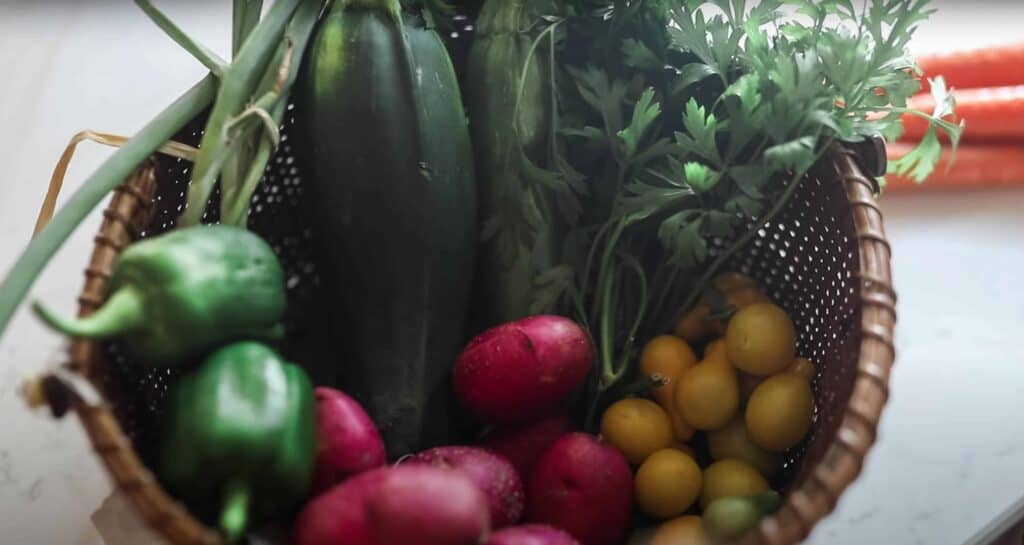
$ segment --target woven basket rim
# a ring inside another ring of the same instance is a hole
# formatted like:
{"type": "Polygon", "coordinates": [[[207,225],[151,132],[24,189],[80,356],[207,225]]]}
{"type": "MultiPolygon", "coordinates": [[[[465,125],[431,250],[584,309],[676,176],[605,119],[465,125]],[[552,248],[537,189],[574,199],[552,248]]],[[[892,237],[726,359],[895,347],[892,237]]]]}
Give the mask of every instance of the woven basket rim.
{"type": "Polygon", "coordinates": [[[861,472],[865,458],[876,440],[878,424],[889,395],[889,378],[895,359],[894,335],[897,296],[892,284],[891,260],[892,251],[884,230],[883,214],[877,204],[874,191],[877,186],[863,172],[853,152],[838,148],[831,156],[838,180],[845,185],[846,194],[853,218],[860,259],[860,269],[857,276],[860,286],[859,296],[861,304],[860,343],[853,389],[836,432],[823,456],[807,469],[799,485],[789,491],[780,509],[774,514],[763,519],[755,532],[742,541],[743,545],[789,545],[803,541],[816,524],[832,512],[842,494],[861,472]]]}
{"type": "MultiPolygon", "coordinates": [[[[818,522],[830,514],[844,491],[859,475],[865,458],[874,443],[881,414],[888,399],[890,371],[895,359],[894,336],[896,295],[892,286],[891,249],[885,235],[882,214],[875,200],[873,182],[864,175],[852,152],[838,149],[830,154],[829,161],[835,168],[837,182],[843,183],[853,219],[860,256],[858,277],[861,308],[860,341],[853,389],[837,430],[823,456],[805,471],[797,486],[790,490],[778,512],[762,520],[759,526],[740,542],[744,545],[789,545],[803,541],[818,522]]],[[[148,525],[176,545],[222,545],[220,534],[192,517],[185,506],[166,493],[139,457],[106,400],[97,406],[78,402],[73,406],[93,446],[119,490],[125,494],[148,525]]],[[[105,211],[79,303],[79,315],[89,314],[103,302],[95,294],[104,293],[116,255],[144,229],[156,187],[154,165],[148,161],[119,187],[105,211]]],[[[102,343],[77,339],[71,343],[69,368],[100,384],[92,364],[101,356],[102,343]]]]}

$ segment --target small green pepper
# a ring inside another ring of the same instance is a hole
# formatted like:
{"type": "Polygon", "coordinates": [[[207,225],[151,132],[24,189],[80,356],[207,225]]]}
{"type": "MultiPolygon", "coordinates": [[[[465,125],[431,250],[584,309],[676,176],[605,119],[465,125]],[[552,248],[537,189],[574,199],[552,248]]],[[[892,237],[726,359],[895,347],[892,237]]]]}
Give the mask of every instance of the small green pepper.
{"type": "Polygon", "coordinates": [[[309,379],[301,369],[285,362],[271,349],[257,342],[246,341],[229,345],[216,351],[195,371],[181,378],[169,395],[162,432],[158,475],[167,489],[199,515],[211,520],[219,518],[219,527],[228,540],[235,541],[242,535],[250,519],[264,519],[296,505],[306,497],[311,484],[315,450],[315,421],[313,389],[309,379]]]}
{"type": "Polygon", "coordinates": [[[282,269],[270,245],[246,229],[217,225],[185,228],[135,243],[126,249],[116,262],[110,284],[111,294],[105,304],[89,317],[75,319],[60,317],[40,305],[35,305],[35,312],[53,328],[75,337],[105,339],[119,337],[134,357],[148,365],[178,365],[229,340],[244,338],[278,338],[282,333],[281,319],[285,306],[285,289],[282,269]]]}

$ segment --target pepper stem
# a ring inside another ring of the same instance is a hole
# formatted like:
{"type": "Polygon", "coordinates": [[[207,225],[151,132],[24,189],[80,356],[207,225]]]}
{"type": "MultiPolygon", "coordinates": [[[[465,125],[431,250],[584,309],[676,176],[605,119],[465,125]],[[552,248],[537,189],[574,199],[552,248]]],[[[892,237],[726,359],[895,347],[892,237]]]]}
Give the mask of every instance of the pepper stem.
{"type": "Polygon", "coordinates": [[[248,486],[237,481],[233,481],[226,486],[223,507],[220,519],[220,529],[229,543],[235,542],[243,536],[248,523],[248,513],[250,501],[250,492],[248,486]]]}
{"type": "Polygon", "coordinates": [[[106,303],[91,315],[81,318],[69,318],[58,315],[37,302],[33,306],[34,312],[51,327],[70,336],[77,337],[106,339],[139,329],[144,323],[144,315],[142,295],[135,287],[127,286],[114,292],[108,299],[106,303]]]}

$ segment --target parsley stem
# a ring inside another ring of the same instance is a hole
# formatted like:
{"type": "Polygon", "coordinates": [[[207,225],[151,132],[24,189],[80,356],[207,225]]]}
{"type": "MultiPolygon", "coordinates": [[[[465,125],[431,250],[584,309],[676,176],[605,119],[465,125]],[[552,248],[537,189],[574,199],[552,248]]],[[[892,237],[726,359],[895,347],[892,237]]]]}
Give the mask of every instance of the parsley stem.
{"type": "Polygon", "coordinates": [[[679,266],[667,261],[660,266],[655,278],[656,278],[654,293],[655,293],[654,306],[650,315],[656,320],[661,316],[664,309],[665,301],[669,299],[672,288],[675,284],[679,275],[681,269],[679,266]],[[657,281],[663,274],[667,274],[668,278],[662,281],[657,281]],[[662,273],[667,269],[668,273],[662,273]]]}
{"type": "Polygon", "coordinates": [[[612,312],[612,299],[611,292],[614,286],[614,279],[609,272],[601,298],[602,299],[600,321],[600,339],[602,378],[599,387],[600,392],[606,391],[616,380],[616,372],[612,363],[614,316],[612,312]]]}
{"type": "Polygon", "coordinates": [[[615,382],[622,379],[629,367],[629,363],[633,356],[635,342],[638,331],[646,316],[647,306],[649,301],[646,275],[642,265],[633,255],[623,252],[620,256],[626,267],[636,275],[638,283],[637,301],[639,301],[637,310],[619,356],[619,361],[617,365],[615,382]]]}
{"type": "Polygon", "coordinates": [[[626,225],[626,221],[619,221],[615,229],[605,243],[597,281],[597,297],[595,301],[595,307],[599,312],[599,321],[601,328],[601,337],[600,341],[603,376],[601,387],[602,391],[607,388],[607,383],[615,381],[615,371],[612,364],[613,354],[613,342],[614,318],[612,310],[613,291],[615,287],[615,273],[613,265],[613,258],[617,244],[626,225]]]}
{"type": "MultiPolygon", "coordinates": [[[[587,286],[590,280],[592,269],[598,248],[600,247],[600,241],[605,237],[607,230],[611,227],[611,223],[605,223],[596,233],[590,247],[580,280],[580,286],[587,286]]],[[[593,300],[590,314],[597,317],[598,305],[598,299],[596,298],[593,300]]],[[[598,272],[598,278],[600,278],[601,270],[599,267],[598,272]]]]}

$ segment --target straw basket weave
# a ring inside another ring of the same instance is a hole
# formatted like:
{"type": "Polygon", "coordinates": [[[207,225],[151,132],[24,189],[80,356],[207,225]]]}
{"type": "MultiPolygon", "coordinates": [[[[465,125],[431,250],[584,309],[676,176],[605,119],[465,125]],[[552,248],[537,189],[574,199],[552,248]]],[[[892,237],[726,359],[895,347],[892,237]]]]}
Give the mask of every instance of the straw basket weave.
{"type": "MultiPolygon", "coordinates": [[[[887,399],[890,370],[894,360],[893,335],[896,296],[891,286],[890,247],[884,235],[882,214],[875,203],[873,180],[863,174],[856,154],[837,148],[803,180],[786,209],[757,232],[758,236],[728,265],[758,278],[770,296],[792,315],[799,333],[799,353],[816,362],[814,424],[808,438],[791,453],[780,484],[785,496],[783,507],[743,540],[743,544],[793,544],[806,537],[814,525],[832,511],[844,490],[856,478],[875,439],[876,428],[887,399]]],[[[217,532],[193,518],[185,508],[165,492],[149,469],[161,400],[176,371],[138,366],[127,360],[116,344],[79,340],[72,342],[69,363],[43,382],[45,396],[56,412],[73,407],[113,480],[150,526],[178,545],[213,545],[221,542],[217,532]]],[[[249,226],[272,244],[285,267],[289,289],[288,345],[281,348],[301,361],[302,345],[316,327],[316,260],[311,250],[313,237],[301,214],[302,174],[289,146],[288,129],[293,120],[287,118],[282,146],[270,164],[253,205],[249,226]]],[[[121,250],[137,238],[156,235],[171,228],[183,205],[191,166],[187,161],[155,155],[121,186],[106,209],[79,302],[81,315],[89,314],[103,302],[113,263],[121,250]]],[[[201,118],[178,134],[174,140],[192,145],[199,141],[201,118]]],[[[216,206],[211,206],[208,221],[216,221],[216,206]]]]}

